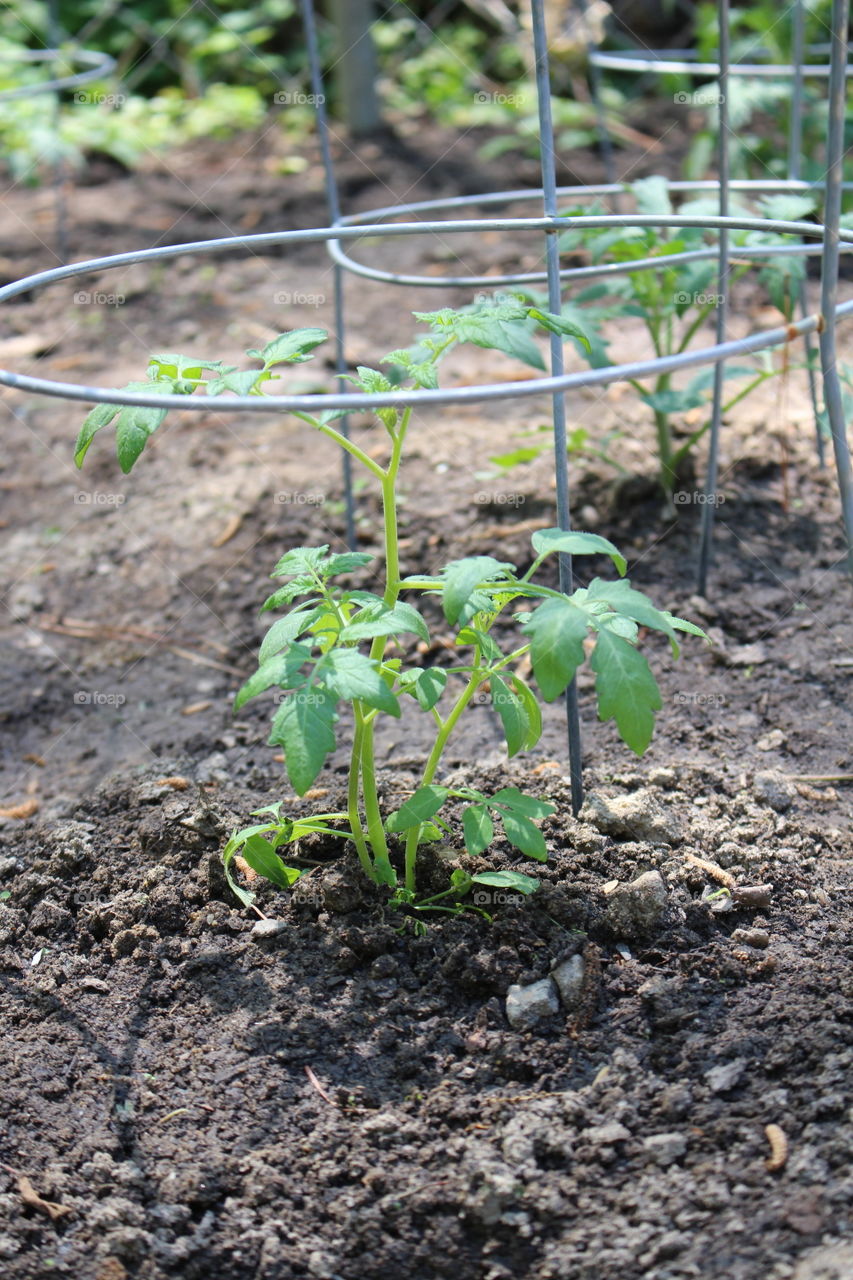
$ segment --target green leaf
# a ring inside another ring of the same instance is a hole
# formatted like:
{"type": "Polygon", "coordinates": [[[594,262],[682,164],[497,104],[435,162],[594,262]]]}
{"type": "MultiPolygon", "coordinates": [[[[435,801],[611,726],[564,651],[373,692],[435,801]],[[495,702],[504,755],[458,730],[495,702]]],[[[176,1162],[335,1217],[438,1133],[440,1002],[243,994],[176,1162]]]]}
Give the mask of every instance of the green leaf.
{"type": "Polygon", "coordinates": [[[233,371],[233,366],[227,366],[221,361],[208,361],[173,353],[160,353],[151,355],[148,368],[148,377],[153,380],[157,378],[199,380],[204,370],[220,373],[233,371]]]}
{"type": "Polygon", "coordinates": [[[389,815],[385,823],[386,830],[391,833],[403,832],[429,821],[439,810],[446,801],[448,794],[448,788],[432,784],[421,787],[396,811],[389,815]]]}
{"type": "Polygon", "coordinates": [[[569,600],[549,599],[527,616],[521,627],[523,633],[532,637],[531,648],[531,659],[534,676],[545,701],[550,702],[559,697],[570,683],[577,669],[584,661],[583,641],[587,635],[589,623],[586,615],[569,600]]]}
{"type": "Polygon", "coordinates": [[[693,623],[676,616],[666,611],[662,611],[665,617],[673,629],[697,636],[710,642],[710,638],[704,630],[693,623]]]}
{"type": "Polygon", "coordinates": [[[545,450],[547,446],[543,445],[534,447],[521,447],[505,454],[490,456],[489,461],[504,469],[511,469],[518,465],[530,462],[538,458],[545,450]]]}
{"type": "Polygon", "coordinates": [[[250,699],[272,687],[290,687],[297,672],[311,656],[311,650],[305,646],[293,643],[285,653],[275,655],[262,662],[259,668],[243,685],[236,696],[234,704],[235,714],[250,699]]]}
{"type": "Polygon", "coordinates": [[[76,466],[81,468],[87,452],[96,433],[104,427],[109,425],[120,410],[121,406],[112,404],[98,404],[89,413],[84,420],[76,441],[74,459],[76,466]]]}
{"type": "Polygon", "coordinates": [[[678,648],[673,629],[667,615],[656,608],[644,594],[632,588],[628,579],[611,582],[596,578],[590,584],[586,592],[586,603],[605,603],[613,612],[624,616],[645,627],[663,632],[669,639],[674,653],[677,657],[678,648]]]}
{"type": "Polygon", "coordinates": [[[681,390],[670,389],[658,392],[647,392],[641,393],[640,397],[654,412],[669,415],[688,411],[705,403],[706,396],[699,391],[681,390]]]}
{"type": "Polygon", "coordinates": [[[412,694],[422,709],[428,711],[437,705],[444,691],[447,681],[447,672],[440,668],[412,668],[402,673],[400,679],[400,691],[412,694]]]}
{"type": "Polygon", "coordinates": [[[127,475],[142,452],[149,437],[161,424],[168,412],[164,409],[126,406],[120,410],[116,425],[116,449],[121,471],[127,475]]]}
{"type": "Polygon", "coordinates": [[[596,688],[600,720],[614,719],[622,740],[638,755],[642,755],[648,746],[654,730],[654,713],[662,707],[661,694],[644,656],[630,643],[608,631],[599,632],[591,660],[592,669],[596,672],[596,688]]]}
{"type": "Polygon", "coordinates": [[[287,647],[303,633],[308,630],[323,612],[322,607],[304,606],[294,610],[285,617],[277,620],[266,633],[259,650],[259,662],[264,663],[269,657],[287,647]]]}
{"type": "Polygon", "coordinates": [[[309,360],[314,349],[327,339],[329,333],[322,329],[309,327],[279,334],[260,351],[253,348],[246,353],[252,358],[261,360],[267,368],[280,363],[299,363],[309,360]]]}
{"type": "Polygon", "coordinates": [[[325,684],[340,697],[348,701],[358,700],[396,717],[401,716],[401,709],[395,696],[383,678],[377,662],[354,649],[335,648],[324,656],[317,668],[325,684]]]}
{"type": "Polygon", "coordinates": [[[525,855],[543,862],[547,860],[547,847],[541,831],[528,819],[515,813],[501,812],[501,818],[505,834],[510,843],[520,850],[525,855]]]}
{"type": "Polygon", "coordinates": [[[500,717],[507,745],[508,757],[513,757],[525,744],[531,727],[522,701],[509,687],[499,675],[493,673],[490,677],[492,705],[500,717]]]}
{"type": "Polygon", "coordinates": [[[303,874],[298,869],[286,866],[280,857],[276,853],[272,844],[257,833],[247,839],[242,850],[242,856],[251,868],[280,888],[288,888],[303,874]]]}
{"type": "Polygon", "coordinates": [[[304,687],[284,700],[273,719],[269,744],[283,746],[288,777],[297,794],[302,796],[312,786],[328,755],[335,747],[334,725],[337,719],[334,696],[321,685],[314,684],[304,687]]]}
{"type": "Polygon", "coordinates": [[[219,396],[228,390],[239,396],[248,396],[258,389],[261,383],[268,380],[266,373],[262,370],[236,370],[211,380],[205,385],[208,396],[219,396]]]}
{"type": "Polygon", "coordinates": [[[668,216],[672,214],[672,206],[670,197],[668,180],[660,175],[653,175],[636,181],[629,186],[636,200],[638,212],[642,214],[660,214],[668,216]]]}
{"type": "Polygon", "coordinates": [[[571,338],[582,345],[588,354],[592,350],[590,340],[585,329],[564,315],[559,316],[532,307],[528,312],[529,317],[535,320],[545,329],[559,336],[571,338]]]}
{"type": "Polygon", "coordinates": [[[460,646],[475,645],[479,647],[482,658],[487,662],[492,663],[499,662],[504,656],[491,635],[479,628],[468,626],[458,632],[455,643],[460,646]]]}
{"type": "Polygon", "coordinates": [[[540,882],[534,877],[515,871],[488,871],[474,874],[471,878],[473,883],[483,884],[494,887],[504,888],[516,891],[529,896],[539,888],[540,882]]]}
{"type": "Polygon", "coordinates": [[[393,607],[379,600],[378,604],[369,606],[361,610],[347,626],[342,638],[348,642],[383,636],[411,633],[428,643],[429,633],[425,622],[417,610],[410,605],[399,601],[393,607]]]}
{"type": "Polygon", "coordinates": [[[531,750],[538,742],[542,733],[542,718],[538,700],[533,692],[521,677],[512,674],[510,681],[514,691],[522,703],[528,722],[528,729],[522,744],[523,750],[531,750]]]}
{"type": "Polygon", "coordinates": [[[344,552],[331,555],[323,569],[324,578],[351,573],[371,563],[375,557],[369,553],[344,552]]]}
{"type": "Polygon", "coordinates": [[[556,812],[556,806],[549,802],[527,794],[514,787],[501,788],[491,797],[490,804],[508,808],[525,817],[542,819],[551,815],[556,812]]]}
{"type": "Polygon", "coordinates": [[[462,813],[463,832],[466,849],[473,856],[477,856],[487,848],[493,839],[494,831],[493,821],[485,805],[470,805],[462,813]]]}
{"type": "Polygon", "coordinates": [[[474,308],[455,310],[448,308],[432,313],[414,313],[416,319],[428,323],[436,334],[444,339],[451,335],[460,343],[470,343],[488,349],[496,349],[521,360],[532,367],[543,370],[545,366],[541,353],[530,333],[530,322],[527,317],[528,308],[521,302],[480,303],[474,308]]]}
{"type": "Polygon", "coordinates": [[[532,536],[532,544],[538,555],[549,554],[553,552],[563,552],[570,555],[607,554],[612,560],[621,576],[626,572],[627,564],[624,558],[615,546],[608,540],[598,535],[577,531],[568,531],[557,528],[549,528],[535,532],[532,536]]]}
{"type": "Polygon", "coordinates": [[[482,582],[496,582],[502,580],[514,566],[505,562],[500,562],[490,556],[475,556],[452,562],[445,566],[443,573],[443,608],[446,620],[452,625],[462,620],[467,621],[473,613],[490,606],[490,599],[479,596],[475,589],[482,582]]]}

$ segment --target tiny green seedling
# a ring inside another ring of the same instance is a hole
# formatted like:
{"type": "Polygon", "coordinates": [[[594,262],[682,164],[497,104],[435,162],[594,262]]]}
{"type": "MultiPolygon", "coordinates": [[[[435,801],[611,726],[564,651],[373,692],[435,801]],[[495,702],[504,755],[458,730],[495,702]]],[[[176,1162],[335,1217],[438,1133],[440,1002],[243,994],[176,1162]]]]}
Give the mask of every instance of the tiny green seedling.
{"type": "MultiPolygon", "coordinates": [[[[225,870],[236,896],[249,905],[253,897],[232,876],[235,856],[280,888],[289,888],[303,872],[280,857],[283,848],[313,833],[352,841],[365,874],[372,882],[391,887],[400,902],[416,903],[418,849],[451,831],[449,815],[458,814],[466,851],[475,856],[489,847],[498,828],[513,848],[534,861],[546,861],[547,845],[538,823],[555,812],[555,805],[507,786],[490,795],[441,783],[439,772],[445,750],[463,714],[486,693],[503,729],[509,757],[535,746],[542,732],[540,699],[550,703],[562,696],[589,652],[601,720],[613,719],[623,740],[639,755],[648,747],[661,697],[648,663],[639,650],[640,628],[661,632],[678,655],[677,631],[703,636],[701,629],[657,608],[625,579],[626,563],[616,546],[597,534],[546,528],[532,534],[533,559],[525,570],[487,554],[452,561],[435,574],[403,576],[399,559],[397,483],[412,412],[401,392],[401,404],[374,411],[388,438],[388,457],[384,465],[331,425],[339,414],[297,415],[352,456],[381,486],[385,556],[379,564],[367,553],[331,550],[329,545],[291,548],[279,561],[271,575],[282,582],[263,604],[263,611],[283,614],[273,622],[260,647],[259,666],[236,695],[235,709],[273,689],[279,692],[269,742],[282,748],[290,784],[300,797],[310,790],[337,744],[342,704],[351,709],[350,756],[346,810],[290,819],[279,802],[255,812],[262,821],[233,834],[224,851],[225,870]],[[374,759],[375,730],[383,717],[400,718],[407,707],[432,721],[433,741],[413,796],[391,814],[381,812],[374,759]],[[619,576],[615,581],[596,578],[568,595],[540,579],[545,565],[559,555],[609,557],[619,576]],[[429,643],[428,619],[439,606],[460,655],[447,666],[424,666],[410,660],[411,638],[429,643]],[[381,580],[375,591],[351,584],[369,565],[381,580]],[[402,866],[396,865],[395,842],[402,844],[402,866]]],[[[395,382],[379,370],[360,367],[351,380],[366,392],[388,392],[403,383],[435,388],[440,358],[461,341],[500,349],[540,367],[543,361],[532,335],[540,328],[585,341],[579,326],[519,301],[418,315],[430,328],[417,347],[385,356],[395,382]]],[[[304,362],[327,335],[320,329],[303,329],[280,335],[262,350],[247,353],[260,367],[244,370],[175,355],[152,356],[146,391],[260,394],[278,365],[304,362]]],[[[96,432],[115,418],[120,466],[129,471],[165,411],[104,405],[90,412],[80,432],[75,458],[81,464],[96,432]]],[[[423,910],[459,910],[451,904],[479,883],[529,894],[538,881],[516,871],[469,874],[458,870],[446,892],[417,903],[423,910]]]]}

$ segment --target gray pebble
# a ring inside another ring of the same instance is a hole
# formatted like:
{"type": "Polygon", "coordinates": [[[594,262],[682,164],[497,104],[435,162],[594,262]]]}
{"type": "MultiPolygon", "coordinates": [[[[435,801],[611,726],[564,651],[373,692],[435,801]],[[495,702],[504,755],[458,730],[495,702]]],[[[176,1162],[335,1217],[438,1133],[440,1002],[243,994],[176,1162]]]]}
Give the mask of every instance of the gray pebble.
{"type": "Polygon", "coordinates": [[[506,1000],[506,1015],[511,1027],[516,1030],[526,1030],[543,1018],[551,1016],[559,1011],[559,1003],[557,989],[551,978],[545,978],[527,986],[511,985],[506,1000]]]}

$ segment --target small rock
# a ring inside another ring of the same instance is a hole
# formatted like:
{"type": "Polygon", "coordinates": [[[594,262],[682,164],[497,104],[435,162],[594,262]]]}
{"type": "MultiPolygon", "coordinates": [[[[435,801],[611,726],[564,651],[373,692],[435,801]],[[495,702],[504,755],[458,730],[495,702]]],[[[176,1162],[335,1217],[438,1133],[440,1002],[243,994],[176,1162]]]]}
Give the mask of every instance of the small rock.
{"type": "Polygon", "coordinates": [[[0,879],[13,874],[17,868],[17,860],[13,857],[0,858],[0,879]]]}
{"type": "Polygon", "coordinates": [[[729,666],[747,667],[764,664],[768,659],[767,647],[761,642],[737,646],[728,651],[726,659],[729,666]]]}
{"type": "Polygon", "coordinates": [[[749,946],[756,949],[763,950],[769,946],[770,936],[767,931],[756,928],[738,928],[731,934],[731,941],[736,944],[749,946]]]}
{"type": "Polygon", "coordinates": [[[250,934],[253,938],[262,940],[276,937],[287,929],[287,923],[281,920],[269,919],[259,919],[252,927],[250,934]]]}
{"type": "Polygon", "coordinates": [[[797,796],[794,788],[783,775],[775,771],[767,771],[755,774],[753,785],[753,790],[757,799],[768,805],[777,812],[782,813],[788,811],[797,796]]]}
{"type": "Polygon", "coordinates": [[[781,730],[777,728],[758,738],[755,745],[757,750],[766,753],[780,748],[784,746],[786,742],[785,734],[781,730]]]}
{"type": "Polygon", "coordinates": [[[677,1131],[647,1136],[643,1141],[644,1149],[648,1158],[661,1165],[670,1165],[685,1155],[687,1147],[687,1140],[684,1134],[677,1131]]]}
{"type": "Polygon", "coordinates": [[[610,1121],[598,1126],[594,1126],[584,1131],[583,1138],[597,1146],[610,1146],[617,1142],[630,1140],[632,1134],[623,1124],[617,1121],[610,1121]]]}
{"type": "Polygon", "coordinates": [[[667,767],[659,767],[652,770],[649,774],[649,783],[664,789],[672,789],[676,787],[678,783],[678,776],[675,769],[667,767]]]}
{"type": "Polygon", "coordinates": [[[590,822],[601,831],[611,836],[671,845],[679,842],[681,838],[679,826],[671,816],[662,810],[653,795],[648,790],[642,789],[626,796],[607,799],[594,795],[588,796],[580,815],[583,820],[590,822]]]}
{"type": "Polygon", "coordinates": [[[506,1000],[506,1015],[511,1027],[516,1030],[526,1030],[543,1018],[551,1016],[559,1011],[559,1000],[555,984],[549,977],[523,987],[515,984],[510,986],[506,1000]]]}
{"type": "Polygon", "coordinates": [[[853,1274],[853,1243],[841,1242],[819,1247],[801,1257],[791,1280],[844,1280],[853,1274]]]}
{"type": "Polygon", "coordinates": [[[604,922],[617,937],[631,940],[640,938],[652,932],[659,925],[666,911],[668,900],[666,886],[659,872],[649,871],[628,884],[617,886],[609,895],[608,905],[604,915],[604,922]]]}
{"type": "Polygon", "coordinates": [[[574,1010],[580,1002],[583,991],[585,968],[585,963],[582,955],[578,954],[560,963],[552,972],[551,977],[556,985],[558,990],[561,1002],[566,1010],[574,1010]]]}
{"type": "Polygon", "coordinates": [[[713,1093],[725,1093],[735,1087],[740,1080],[747,1066],[746,1059],[738,1058],[725,1063],[720,1064],[707,1071],[704,1078],[713,1093]]]}

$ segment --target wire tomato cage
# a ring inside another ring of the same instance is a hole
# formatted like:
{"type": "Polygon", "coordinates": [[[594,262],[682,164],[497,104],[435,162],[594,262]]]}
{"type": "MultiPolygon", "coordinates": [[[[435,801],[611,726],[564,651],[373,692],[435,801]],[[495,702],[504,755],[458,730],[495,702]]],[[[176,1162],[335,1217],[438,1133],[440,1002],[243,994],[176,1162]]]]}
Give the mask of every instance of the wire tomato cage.
{"type": "MultiPolygon", "coordinates": [[[[386,407],[457,406],[551,396],[557,524],[566,531],[572,527],[565,396],[570,390],[635,380],[709,364],[715,369],[708,461],[699,552],[698,590],[706,590],[711,557],[724,364],[730,358],[818,335],[825,407],[834,450],[849,568],[853,574],[853,481],[836,356],[836,322],[853,312],[853,301],[837,302],[840,251],[853,247],[853,232],[841,227],[843,135],[846,89],[849,0],[833,0],[829,63],[820,70],[813,66],[772,67],[772,74],[792,75],[795,85],[808,73],[828,77],[829,123],[826,146],[826,179],[808,184],[796,178],[757,183],[729,179],[727,89],[730,75],[752,73],[752,68],[729,63],[728,0],[718,0],[719,62],[690,67],[719,77],[718,179],[711,181],[670,183],[673,193],[703,192],[717,195],[717,216],[659,215],[620,212],[572,216],[570,228],[697,228],[717,234],[717,245],[640,260],[562,268],[559,238],[568,226],[560,201],[617,196],[626,189],[616,182],[596,187],[558,187],[547,35],[543,0],[530,0],[537,87],[542,186],[539,190],[509,191],[392,206],[346,217],[341,213],[325,108],[313,0],[301,0],[330,219],[328,226],[192,242],[101,257],[36,273],[0,288],[0,303],[64,279],[112,270],[131,264],[276,246],[325,243],[333,261],[337,389],[331,393],[228,397],[229,413],[363,411],[386,407]],[[714,343],[672,355],[567,373],[561,336],[550,334],[549,369],[545,377],[442,389],[399,390],[368,394],[346,390],[346,316],[343,282],[345,273],[388,285],[475,288],[547,283],[549,310],[561,314],[565,289],[579,280],[677,264],[701,257],[716,257],[718,296],[714,343]],[[821,258],[820,312],[737,339],[727,337],[730,232],[746,230],[795,237],[794,244],[737,248],[738,259],[816,254],[821,258]],[[544,239],[542,270],[485,276],[415,276],[358,263],[349,250],[370,237],[393,242],[402,237],[446,237],[488,232],[544,239]],[[729,215],[731,191],[812,191],[825,193],[822,223],[729,215]],[[542,212],[530,217],[457,216],[522,201],[538,204],[542,212]]],[[[0,383],[23,392],[75,401],[206,412],[211,402],[181,395],[153,395],[51,380],[0,369],[0,383]]],[[[582,746],[577,689],[574,680],[565,693],[569,767],[573,810],[577,813],[583,801],[582,746]]],[[[347,537],[354,544],[354,496],[348,454],[344,458],[347,537]]],[[[572,591],[572,557],[560,554],[560,587],[572,591]]],[[[647,58],[623,59],[657,71],[665,56],[651,53],[647,58]]],[[[612,65],[612,55],[601,55],[598,66],[612,65]]]]}

